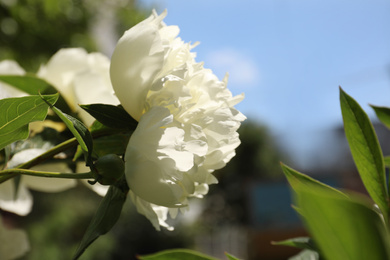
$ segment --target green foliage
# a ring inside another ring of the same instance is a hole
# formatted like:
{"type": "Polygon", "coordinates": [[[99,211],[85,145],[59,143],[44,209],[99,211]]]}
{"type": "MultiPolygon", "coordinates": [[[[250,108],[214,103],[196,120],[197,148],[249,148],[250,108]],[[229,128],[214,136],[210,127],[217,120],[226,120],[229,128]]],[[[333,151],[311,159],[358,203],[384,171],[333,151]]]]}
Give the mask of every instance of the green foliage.
{"type": "Polygon", "coordinates": [[[289,183],[294,190],[297,187],[303,186],[307,186],[324,189],[329,190],[329,192],[333,192],[345,195],[343,193],[336,189],[332,188],[332,187],[312,178],[293,169],[283,164],[281,164],[282,169],[289,183]]]}
{"type": "Polygon", "coordinates": [[[92,163],[92,159],[93,143],[91,134],[88,129],[82,122],[75,118],[65,113],[64,113],[59,109],[53,106],[52,105],[52,109],[66,125],[75,137],[84,153],[86,160],[86,165],[91,167],[92,163]]]}
{"type": "Polygon", "coordinates": [[[112,185],[119,181],[122,177],[124,174],[125,170],[125,166],[123,160],[118,156],[114,154],[106,154],[98,159],[94,164],[94,167],[93,167],[96,171],[98,176],[97,180],[100,184],[105,185],[112,185]]]}
{"type": "MultiPolygon", "coordinates": [[[[289,240],[280,242],[275,244],[303,247],[307,249],[291,259],[319,259],[321,254],[326,259],[390,259],[389,216],[388,196],[385,172],[385,167],[390,165],[388,157],[384,157],[375,132],[370,120],[358,103],[340,88],[340,101],[344,124],[345,133],[356,166],[360,176],[371,198],[376,205],[368,198],[360,194],[342,193],[337,190],[319,182],[282,164],[282,168],[295,194],[295,202],[297,209],[319,249],[306,247],[305,241],[289,240]]],[[[390,113],[388,108],[372,106],[380,120],[387,126],[390,121],[390,113]]]]}
{"type": "Polygon", "coordinates": [[[288,260],[320,260],[320,256],[319,255],[316,251],[306,249],[302,251],[297,255],[289,258],[288,260]]]}
{"type": "MultiPolygon", "coordinates": [[[[131,135],[132,131],[126,130],[122,128],[113,128],[105,126],[96,120],[90,128],[90,132],[93,137],[93,157],[98,158],[107,154],[111,154],[122,155],[124,154],[129,140],[131,135]]],[[[79,145],[73,159],[75,162],[79,157],[83,155],[83,151],[79,145]]]]}
{"type": "Polygon", "coordinates": [[[294,190],[298,193],[298,204],[300,208],[307,226],[313,236],[321,251],[327,259],[351,259],[389,259],[389,238],[383,222],[380,215],[375,212],[370,204],[360,197],[355,197],[348,198],[327,190],[311,187],[300,187],[294,190]]]}
{"type": "Polygon", "coordinates": [[[116,106],[104,104],[91,104],[89,105],[80,105],[81,109],[82,108],[104,125],[108,127],[114,128],[134,130],[138,126],[138,122],[134,119],[124,110],[122,106],[116,106]]]}
{"type": "Polygon", "coordinates": [[[89,1],[79,0],[19,0],[17,1],[4,1],[0,3],[0,24],[2,24],[0,31],[0,60],[7,59],[12,59],[16,61],[29,71],[34,71],[38,69],[40,64],[47,61],[50,57],[61,48],[78,47],[82,47],[89,51],[96,51],[98,47],[91,32],[91,28],[98,21],[102,19],[103,13],[108,11],[112,11],[116,20],[114,21],[116,25],[114,34],[120,35],[126,30],[146,18],[147,13],[135,7],[134,1],[130,0],[125,0],[117,2],[102,0],[89,1]]]}
{"type": "Polygon", "coordinates": [[[381,122],[388,128],[390,128],[390,108],[384,107],[375,106],[371,105],[371,106],[374,110],[376,114],[376,115],[381,122]]]}
{"type": "Polygon", "coordinates": [[[111,185],[107,193],[103,199],[96,213],[92,219],[75,254],[73,259],[78,259],[89,245],[93,242],[100,236],[106,234],[115,224],[117,222],[122,211],[122,208],[126,200],[127,194],[129,189],[128,188],[125,180],[123,179],[117,186],[111,185]]]}
{"type": "Polygon", "coordinates": [[[189,260],[217,260],[217,259],[200,253],[192,250],[180,249],[175,249],[173,250],[166,250],[155,254],[143,256],[138,256],[138,259],[143,260],[184,260],[182,259],[189,260]]]}
{"type": "Polygon", "coordinates": [[[289,246],[303,249],[307,249],[316,251],[317,249],[318,248],[314,245],[314,241],[311,238],[307,237],[297,237],[295,238],[289,239],[281,241],[276,242],[272,242],[272,244],[277,245],[289,246]]]}
{"type": "Polygon", "coordinates": [[[4,82],[14,87],[31,95],[38,95],[39,93],[43,94],[48,93],[52,94],[57,92],[54,87],[53,88],[50,84],[43,80],[32,75],[18,76],[20,75],[0,75],[0,81],[4,82]]]}
{"type": "Polygon", "coordinates": [[[229,260],[240,260],[234,256],[233,256],[230,254],[226,252],[225,253],[225,254],[229,260]]]}
{"type": "Polygon", "coordinates": [[[29,134],[28,123],[36,121],[41,121],[46,118],[49,106],[48,103],[53,104],[57,101],[59,94],[55,94],[53,95],[40,96],[38,95],[29,96],[18,98],[9,98],[0,100],[0,150],[4,148],[7,145],[19,140],[27,138],[29,134]]]}
{"type": "MultiPolygon", "coordinates": [[[[24,76],[16,75],[0,75],[0,81],[8,84],[30,95],[49,94],[54,94],[58,92],[53,86],[44,80],[39,78],[34,75],[22,75],[24,76]]],[[[56,102],[57,107],[61,107],[62,110],[69,112],[70,108],[61,95],[56,102]]]]}
{"type": "Polygon", "coordinates": [[[345,134],[348,141],[353,158],[362,180],[368,192],[372,198],[378,205],[384,215],[385,219],[387,219],[389,212],[388,201],[389,199],[387,189],[383,156],[378,140],[373,127],[367,115],[355,100],[348,96],[340,87],[340,101],[344,124],[345,134]]]}
{"type": "Polygon", "coordinates": [[[13,59],[18,61],[24,68],[37,70],[37,65],[45,60],[62,47],[80,46],[90,50],[96,49],[95,45],[88,31],[89,21],[92,16],[94,10],[89,10],[89,6],[84,3],[89,1],[75,0],[42,1],[40,0],[21,0],[17,1],[11,1],[7,4],[0,4],[0,23],[7,24],[0,31],[0,44],[2,47],[0,51],[0,59],[13,59]]]}

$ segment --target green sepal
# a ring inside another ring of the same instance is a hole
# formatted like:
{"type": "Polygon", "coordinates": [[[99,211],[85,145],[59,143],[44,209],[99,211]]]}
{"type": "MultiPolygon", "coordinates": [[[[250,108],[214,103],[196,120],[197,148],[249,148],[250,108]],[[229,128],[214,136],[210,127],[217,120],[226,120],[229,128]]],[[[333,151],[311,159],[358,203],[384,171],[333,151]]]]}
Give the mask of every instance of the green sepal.
{"type": "Polygon", "coordinates": [[[93,145],[93,141],[92,136],[87,127],[79,120],[63,112],[59,109],[54,106],[51,107],[51,108],[65,124],[75,137],[79,144],[84,154],[87,167],[88,166],[92,166],[93,162],[92,157],[93,145]]]}
{"type": "Polygon", "coordinates": [[[126,129],[131,130],[135,130],[138,124],[138,122],[134,119],[124,110],[122,106],[117,106],[105,104],[91,104],[87,105],[79,105],[97,120],[104,125],[113,128],[126,129]]]}
{"type": "Polygon", "coordinates": [[[119,218],[129,190],[125,178],[124,178],[116,184],[110,186],[107,193],[101,202],[96,213],[93,217],[81,241],[79,246],[74,255],[73,259],[77,259],[81,256],[88,246],[92,244],[98,237],[105,234],[112,229],[112,228],[118,220],[119,218]]]}

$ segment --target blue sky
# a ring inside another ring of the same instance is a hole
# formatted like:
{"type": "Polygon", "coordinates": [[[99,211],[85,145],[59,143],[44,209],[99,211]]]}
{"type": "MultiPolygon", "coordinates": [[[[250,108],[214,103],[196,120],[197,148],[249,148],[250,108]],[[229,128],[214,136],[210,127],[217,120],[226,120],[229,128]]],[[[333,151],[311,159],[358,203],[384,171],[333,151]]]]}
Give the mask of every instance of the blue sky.
{"type": "Polygon", "coordinates": [[[194,49],[197,53],[197,61],[205,61],[205,67],[211,68],[221,79],[226,72],[230,73],[229,87],[234,94],[245,93],[246,99],[236,107],[250,118],[266,124],[276,136],[288,144],[292,150],[309,151],[319,139],[324,129],[329,129],[342,123],[339,101],[339,86],[356,99],[372,117],[373,113],[368,104],[390,106],[390,1],[380,0],[359,0],[351,1],[329,0],[325,1],[305,0],[253,0],[241,1],[201,0],[193,1],[171,0],[139,0],[144,7],[156,7],[158,13],[167,8],[168,15],[165,21],[169,25],[174,24],[179,26],[181,30],[180,36],[186,41],[202,43],[194,49]]]}

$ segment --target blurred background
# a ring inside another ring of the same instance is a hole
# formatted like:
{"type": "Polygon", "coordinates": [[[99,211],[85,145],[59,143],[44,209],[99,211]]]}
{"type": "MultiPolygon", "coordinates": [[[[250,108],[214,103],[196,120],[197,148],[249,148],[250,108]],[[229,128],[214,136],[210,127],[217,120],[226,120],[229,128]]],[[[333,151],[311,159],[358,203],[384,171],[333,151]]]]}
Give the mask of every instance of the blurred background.
{"type": "MultiPolygon", "coordinates": [[[[128,202],[123,214],[113,230],[96,241],[80,259],[135,259],[135,255],[152,253],[167,248],[191,248],[223,259],[225,251],[243,259],[286,259],[298,252],[294,249],[270,245],[274,241],[306,235],[298,217],[291,206],[290,190],[278,166],[280,161],[333,186],[365,192],[354,168],[344,135],[338,97],[339,86],[358,101],[372,118],[379,136],[385,155],[389,155],[388,142],[390,138],[387,130],[378,125],[368,104],[390,106],[390,35],[387,30],[390,23],[390,1],[380,0],[336,1],[285,0],[243,1],[112,0],[0,0],[0,59],[14,59],[28,71],[33,73],[59,49],[67,47],[83,47],[89,51],[98,51],[110,56],[118,39],[124,31],[145,18],[155,9],[159,14],[166,8],[169,13],[165,21],[168,25],[180,25],[182,40],[201,43],[195,49],[198,61],[204,61],[221,79],[227,71],[230,76],[228,86],[234,94],[245,93],[246,99],[236,107],[248,117],[239,130],[242,143],[235,158],[223,169],[215,173],[220,183],[210,187],[210,192],[204,199],[191,201],[191,211],[174,221],[175,230],[157,232],[145,218],[137,213],[128,202]]],[[[28,233],[32,249],[23,259],[70,259],[101,198],[82,186],[59,194],[34,193],[34,210],[26,218],[2,212],[9,225],[24,228],[28,233]]]]}

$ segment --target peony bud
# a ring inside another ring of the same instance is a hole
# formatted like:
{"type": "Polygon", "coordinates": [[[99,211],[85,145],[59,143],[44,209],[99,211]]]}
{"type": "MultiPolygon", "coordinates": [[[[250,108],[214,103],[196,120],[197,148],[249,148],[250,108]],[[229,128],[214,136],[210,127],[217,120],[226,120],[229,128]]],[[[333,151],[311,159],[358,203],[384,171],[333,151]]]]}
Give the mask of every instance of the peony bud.
{"type": "Polygon", "coordinates": [[[108,154],[101,157],[95,162],[94,167],[98,175],[98,182],[103,185],[110,185],[115,183],[123,176],[125,167],[124,164],[123,160],[118,156],[114,154],[108,154]]]}

